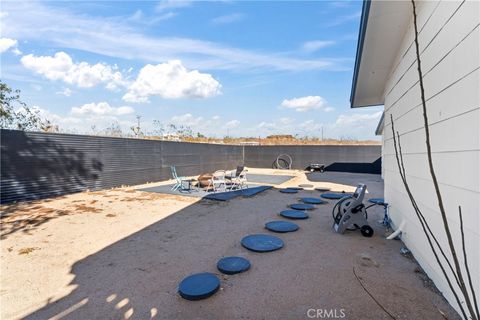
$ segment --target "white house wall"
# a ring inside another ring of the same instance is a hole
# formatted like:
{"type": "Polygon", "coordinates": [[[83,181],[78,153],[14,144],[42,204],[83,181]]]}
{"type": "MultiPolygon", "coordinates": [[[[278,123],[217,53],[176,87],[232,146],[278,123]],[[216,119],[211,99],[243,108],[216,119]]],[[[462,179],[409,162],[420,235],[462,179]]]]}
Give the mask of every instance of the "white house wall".
{"type": "MultiPolygon", "coordinates": [[[[480,30],[480,1],[459,2],[455,1],[427,1],[418,4],[419,39],[433,155],[433,160],[458,254],[461,256],[458,209],[461,204],[464,221],[467,252],[474,285],[477,290],[477,299],[480,292],[480,133],[480,30]]],[[[390,213],[395,227],[405,220],[406,224],[402,239],[437,286],[453,306],[459,309],[437,264],[406,193],[398,172],[392,137],[391,114],[395,123],[395,129],[399,132],[408,181],[416,200],[443,247],[448,248],[427,162],[420,91],[415,52],[413,22],[412,18],[386,85],[384,94],[385,108],[383,164],[383,173],[385,181],[385,197],[391,206],[390,213]]]]}

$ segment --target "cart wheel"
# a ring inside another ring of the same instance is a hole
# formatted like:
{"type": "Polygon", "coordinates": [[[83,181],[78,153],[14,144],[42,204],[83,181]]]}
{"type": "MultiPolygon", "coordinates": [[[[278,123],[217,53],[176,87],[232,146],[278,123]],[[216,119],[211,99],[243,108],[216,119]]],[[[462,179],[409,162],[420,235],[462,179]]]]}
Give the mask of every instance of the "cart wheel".
{"type": "Polygon", "coordinates": [[[360,230],[362,235],[365,237],[372,237],[374,233],[374,230],[368,225],[363,225],[360,230]]]}

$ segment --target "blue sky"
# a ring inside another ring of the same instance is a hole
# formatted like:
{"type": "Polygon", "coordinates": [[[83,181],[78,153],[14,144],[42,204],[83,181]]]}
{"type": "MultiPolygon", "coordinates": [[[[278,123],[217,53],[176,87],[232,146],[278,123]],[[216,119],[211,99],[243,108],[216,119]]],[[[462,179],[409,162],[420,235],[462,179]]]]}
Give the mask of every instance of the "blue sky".
{"type": "Polygon", "coordinates": [[[102,130],[116,122],[126,131],[134,124],[136,115],[141,115],[141,124],[145,133],[154,130],[153,120],[190,126],[196,131],[213,136],[264,136],[272,134],[295,134],[320,137],[323,127],[324,137],[339,138],[376,139],[374,131],[381,114],[381,107],[349,109],[349,99],[362,1],[207,1],[27,1],[1,1],[1,79],[12,87],[21,89],[24,102],[37,108],[64,131],[82,133],[102,130]]]}

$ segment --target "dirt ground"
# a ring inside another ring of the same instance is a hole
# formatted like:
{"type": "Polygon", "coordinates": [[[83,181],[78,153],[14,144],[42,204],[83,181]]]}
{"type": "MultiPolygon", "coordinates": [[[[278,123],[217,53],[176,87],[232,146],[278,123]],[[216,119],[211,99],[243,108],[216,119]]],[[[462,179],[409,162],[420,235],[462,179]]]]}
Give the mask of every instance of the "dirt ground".
{"type": "MultiPolygon", "coordinates": [[[[414,260],[401,254],[402,241],[386,240],[384,229],[378,222],[383,214],[383,208],[374,207],[369,210],[369,222],[375,230],[373,238],[364,238],[358,231],[340,235],[332,231],[331,211],[335,201],[319,206],[310,213],[310,219],[297,221],[300,228],[297,232],[277,235],[285,241],[284,249],[268,253],[254,253],[243,248],[239,241],[248,234],[265,233],[264,224],[272,220],[284,220],[277,215],[302,196],[317,196],[321,193],[310,188],[295,194],[283,194],[274,188],[250,198],[237,198],[224,203],[189,197],[155,194],[135,190],[146,185],[95,192],[86,192],[50,199],[2,207],[0,319],[307,319],[314,318],[381,319],[400,319],[457,319],[458,315],[435,290],[414,260]],[[182,299],[177,293],[178,284],[184,277],[197,272],[211,272],[220,276],[221,290],[209,299],[193,302],[182,299]],[[246,273],[229,276],[220,274],[216,269],[218,259],[231,255],[242,256],[250,260],[252,267],[246,273]]],[[[287,171],[297,177],[275,188],[307,183],[317,187],[329,187],[336,191],[353,191],[358,182],[366,183],[369,191],[367,198],[383,196],[383,183],[378,175],[339,173],[315,173],[308,176],[299,171],[287,171]]],[[[287,174],[283,170],[249,169],[252,173],[287,174]]]]}

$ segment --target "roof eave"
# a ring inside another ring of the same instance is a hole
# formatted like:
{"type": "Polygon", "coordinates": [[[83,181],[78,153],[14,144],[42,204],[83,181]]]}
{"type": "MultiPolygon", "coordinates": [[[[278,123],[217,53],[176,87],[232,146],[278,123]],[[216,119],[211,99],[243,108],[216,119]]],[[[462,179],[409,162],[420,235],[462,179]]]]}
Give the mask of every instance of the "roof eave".
{"type": "Polygon", "coordinates": [[[362,8],[361,19],[359,29],[359,34],[357,44],[356,58],[355,63],[353,76],[352,83],[351,94],[350,98],[351,108],[361,107],[359,106],[354,106],[355,93],[357,84],[362,55],[365,37],[369,14],[370,10],[371,0],[364,0],[362,8]]]}
{"type": "Polygon", "coordinates": [[[384,123],[384,119],[385,113],[383,112],[379,121],[379,122],[375,131],[375,135],[378,136],[379,136],[383,135],[384,123]]]}

